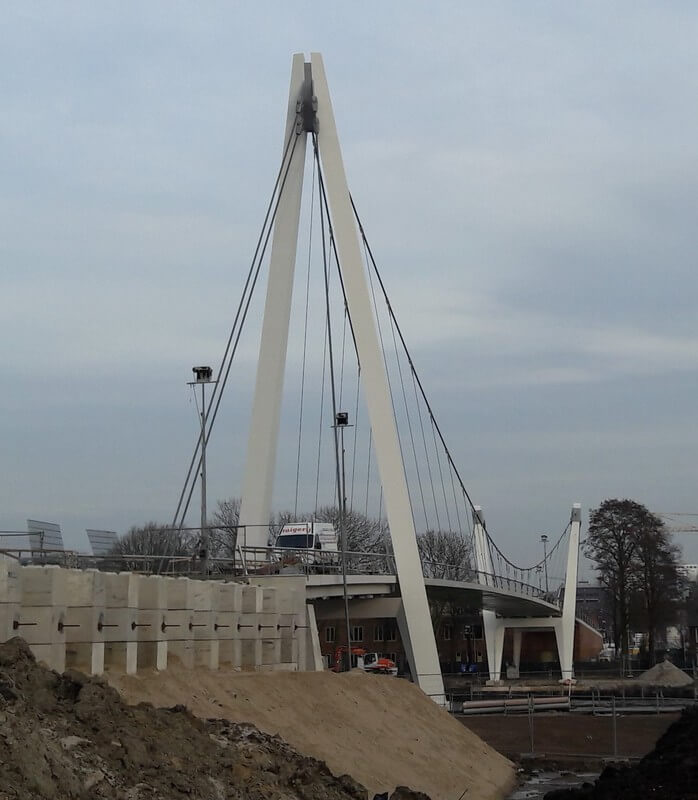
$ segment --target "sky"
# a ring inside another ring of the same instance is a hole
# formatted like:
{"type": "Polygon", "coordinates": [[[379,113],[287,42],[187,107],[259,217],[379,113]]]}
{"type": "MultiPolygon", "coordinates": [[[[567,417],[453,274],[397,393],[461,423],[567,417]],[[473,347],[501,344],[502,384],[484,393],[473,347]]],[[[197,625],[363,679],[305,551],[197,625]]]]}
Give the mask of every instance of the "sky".
{"type": "MultiPolygon", "coordinates": [[[[0,47],[0,530],[25,529],[27,517],[61,522],[68,547],[86,548],[85,528],[125,529],[148,520],[171,521],[197,432],[196,410],[188,384],[193,364],[219,362],[279,163],[292,53],[323,52],[349,181],[398,318],[468,491],[485,509],[489,528],[505,551],[521,561],[537,559],[541,534],[562,531],[575,501],[587,512],[608,497],[629,497],[659,512],[696,513],[698,341],[696,249],[698,230],[698,10],[692,2],[604,2],[159,3],[23,3],[3,8],[0,47]]],[[[261,302],[257,301],[211,448],[208,501],[240,494],[261,302]]],[[[274,504],[288,508],[293,480],[286,474],[278,478],[274,504]]],[[[698,535],[676,535],[687,561],[698,561],[698,535]]],[[[284,429],[280,461],[289,461],[295,432],[284,429]]]]}

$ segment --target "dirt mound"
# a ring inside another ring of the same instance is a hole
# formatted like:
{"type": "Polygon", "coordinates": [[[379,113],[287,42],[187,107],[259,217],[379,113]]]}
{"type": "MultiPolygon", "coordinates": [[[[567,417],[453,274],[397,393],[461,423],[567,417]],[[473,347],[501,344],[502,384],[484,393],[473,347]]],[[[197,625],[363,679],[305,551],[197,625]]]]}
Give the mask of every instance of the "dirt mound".
{"type": "Polygon", "coordinates": [[[200,718],[222,717],[235,722],[249,721],[268,734],[278,734],[297,750],[324,761],[334,773],[349,773],[372,792],[383,792],[403,783],[438,800],[454,800],[467,790],[467,800],[489,800],[506,795],[515,780],[512,764],[425,696],[414,684],[393,677],[369,675],[357,670],[350,673],[235,673],[228,671],[188,670],[175,665],[163,672],[128,676],[111,673],[108,677],[129,702],[147,701],[161,707],[182,703],[200,718]]]}
{"type": "Polygon", "coordinates": [[[665,660],[642,673],[637,679],[637,682],[650,686],[665,687],[682,687],[692,685],[694,682],[692,678],[669,661],[665,660]]]}
{"type": "Polygon", "coordinates": [[[655,749],[641,760],[636,766],[623,768],[607,767],[593,786],[589,785],[578,789],[553,791],[547,794],[544,800],[634,800],[647,797],[660,797],[664,800],[698,800],[698,714],[698,709],[691,709],[683,712],[679,720],[670,726],[657,743],[655,749]]]}
{"type": "MultiPolygon", "coordinates": [[[[368,800],[367,790],[348,775],[336,777],[323,762],[303,756],[278,738],[261,732],[250,724],[235,724],[223,719],[207,721],[194,717],[182,706],[158,710],[145,703],[130,708],[106,682],[69,672],[61,676],[37,664],[24,641],[16,639],[0,646],[0,797],[4,800],[86,800],[100,797],[111,800],[236,800],[295,800],[368,800]]],[[[414,800],[424,797],[402,788],[393,797],[414,800]]]]}

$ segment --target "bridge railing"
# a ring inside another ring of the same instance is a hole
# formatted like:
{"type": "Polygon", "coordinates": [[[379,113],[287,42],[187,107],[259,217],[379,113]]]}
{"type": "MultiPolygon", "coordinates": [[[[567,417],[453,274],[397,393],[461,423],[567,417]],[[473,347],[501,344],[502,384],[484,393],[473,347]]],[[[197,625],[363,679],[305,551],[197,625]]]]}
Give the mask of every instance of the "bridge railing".
{"type": "MultiPolygon", "coordinates": [[[[343,575],[342,553],[304,549],[239,546],[234,557],[210,559],[211,577],[219,578],[270,574],[343,575]]],[[[123,554],[92,556],[69,551],[37,553],[28,549],[2,549],[0,553],[17,559],[24,563],[56,563],[66,567],[89,568],[118,572],[122,571],[177,576],[200,576],[200,563],[196,557],[190,556],[123,554]]],[[[427,578],[479,583],[484,587],[500,589],[560,605],[559,592],[547,592],[536,586],[512,577],[477,571],[466,564],[454,564],[422,559],[423,574],[427,578]]],[[[396,575],[395,557],[389,553],[363,552],[347,552],[344,568],[348,575],[396,575]]]]}
{"type": "Polygon", "coordinates": [[[475,580],[479,583],[484,586],[500,589],[528,596],[537,599],[546,601],[554,605],[559,606],[560,602],[559,592],[548,591],[548,593],[540,587],[529,583],[508,575],[502,575],[477,571],[475,574],[475,580]]]}

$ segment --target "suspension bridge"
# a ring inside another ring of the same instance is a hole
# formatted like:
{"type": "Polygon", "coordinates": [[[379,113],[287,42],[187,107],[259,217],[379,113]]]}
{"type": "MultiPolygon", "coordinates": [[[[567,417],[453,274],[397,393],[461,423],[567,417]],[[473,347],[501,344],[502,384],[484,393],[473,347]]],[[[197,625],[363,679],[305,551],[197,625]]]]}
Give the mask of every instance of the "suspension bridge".
{"type": "Polygon", "coordinates": [[[487,528],[482,511],[473,503],[420,376],[348,184],[322,56],[314,52],[307,62],[301,53],[293,57],[282,156],[221,361],[207,398],[201,390],[201,429],[171,525],[180,530],[185,526],[198,478],[202,477],[201,555],[207,571],[222,567],[211,547],[205,500],[206,454],[231,374],[237,374],[265,269],[267,282],[238,521],[236,551],[244,570],[269,560],[273,504],[286,503],[288,520],[317,519],[334,508],[341,540],[339,562],[334,568],[305,570],[309,598],[343,597],[349,630],[350,600],[399,597],[398,617],[414,680],[432,697],[444,694],[427,595],[449,590],[482,608],[491,679],[500,679],[504,630],[549,627],[556,633],[563,677],[571,678],[580,511],[575,504],[568,525],[544,559],[523,567],[507,557],[487,528]],[[443,541],[460,541],[465,549],[456,560],[419,552],[428,533],[443,541]],[[358,542],[351,518],[372,522],[371,535],[358,542]],[[281,426],[282,416],[296,424],[281,426]]]}

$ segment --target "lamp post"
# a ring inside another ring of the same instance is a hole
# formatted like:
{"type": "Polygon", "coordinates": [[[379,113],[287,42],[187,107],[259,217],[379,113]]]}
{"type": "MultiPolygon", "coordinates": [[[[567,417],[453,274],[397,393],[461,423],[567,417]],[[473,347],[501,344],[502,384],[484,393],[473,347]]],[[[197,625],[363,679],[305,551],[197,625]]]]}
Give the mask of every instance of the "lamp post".
{"type": "Polygon", "coordinates": [[[546,595],[549,591],[548,571],[547,562],[547,548],[548,536],[545,534],[541,534],[541,542],[543,543],[544,557],[544,567],[545,577],[546,595]]]}
{"type": "Polygon", "coordinates": [[[338,411],[335,416],[335,448],[337,448],[337,430],[340,434],[341,460],[341,474],[339,458],[337,462],[338,504],[339,532],[342,554],[342,571],[345,618],[347,633],[347,669],[351,669],[351,651],[352,641],[350,625],[347,585],[346,523],[345,519],[346,511],[346,486],[344,436],[344,430],[349,424],[349,412],[338,411]]]}
{"type": "Polygon", "coordinates": [[[206,384],[217,383],[212,378],[212,368],[208,366],[196,366],[192,368],[196,380],[188,384],[192,386],[201,385],[201,411],[200,415],[201,429],[201,513],[200,521],[201,535],[200,554],[202,575],[206,577],[209,572],[210,546],[210,531],[207,524],[206,479],[206,430],[207,416],[205,390],[206,384]]]}

